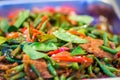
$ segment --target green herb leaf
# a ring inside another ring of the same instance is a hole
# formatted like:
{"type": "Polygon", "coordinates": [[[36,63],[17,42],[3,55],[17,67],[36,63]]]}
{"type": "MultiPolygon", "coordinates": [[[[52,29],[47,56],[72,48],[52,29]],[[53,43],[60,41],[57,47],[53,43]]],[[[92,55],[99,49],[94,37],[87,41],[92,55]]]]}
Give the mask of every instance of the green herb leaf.
{"type": "Polygon", "coordinates": [[[2,21],[0,23],[0,28],[3,32],[7,33],[8,31],[9,25],[7,20],[6,19],[2,19],[2,21]]]}
{"type": "Polygon", "coordinates": [[[73,50],[70,55],[73,56],[78,55],[82,55],[87,53],[79,46],[73,50]]]}
{"type": "Polygon", "coordinates": [[[31,44],[31,46],[33,49],[46,52],[46,51],[55,50],[57,49],[57,46],[53,43],[49,42],[51,43],[45,43],[35,42],[31,44]]]}
{"type": "Polygon", "coordinates": [[[40,52],[39,52],[35,50],[29,45],[25,44],[23,48],[23,51],[28,55],[29,55],[31,59],[38,59],[43,58],[47,56],[47,54],[40,52]]]}
{"type": "Polygon", "coordinates": [[[28,10],[24,11],[21,11],[19,14],[19,16],[17,20],[14,25],[16,28],[19,28],[25,20],[29,17],[30,11],[28,10]]]}
{"type": "Polygon", "coordinates": [[[0,44],[1,44],[5,42],[6,42],[7,39],[4,37],[0,36],[0,44]]]}
{"type": "Polygon", "coordinates": [[[52,33],[58,38],[62,40],[67,42],[78,43],[86,43],[88,41],[79,37],[69,33],[70,32],[67,32],[64,30],[63,29],[59,29],[59,30],[52,33]]]}
{"type": "Polygon", "coordinates": [[[81,23],[89,24],[94,20],[93,17],[85,15],[80,15],[82,16],[78,15],[73,15],[69,17],[69,18],[78,22],[83,22],[81,23]]]}

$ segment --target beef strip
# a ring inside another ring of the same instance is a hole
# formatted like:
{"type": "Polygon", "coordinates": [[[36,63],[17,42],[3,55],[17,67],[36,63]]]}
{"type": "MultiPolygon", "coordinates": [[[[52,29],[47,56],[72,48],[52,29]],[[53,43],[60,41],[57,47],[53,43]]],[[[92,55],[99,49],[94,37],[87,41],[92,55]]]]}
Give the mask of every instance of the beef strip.
{"type": "Polygon", "coordinates": [[[80,44],[81,47],[87,51],[87,52],[92,53],[96,56],[100,58],[107,57],[108,58],[112,58],[113,57],[110,53],[106,52],[101,49],[100,50],[100,46],[104,45],[103,44],[103,40],[91,38],[92,37],[87,37],[84,39],[88,40],[88,42],[84,44],[80,44]]]}

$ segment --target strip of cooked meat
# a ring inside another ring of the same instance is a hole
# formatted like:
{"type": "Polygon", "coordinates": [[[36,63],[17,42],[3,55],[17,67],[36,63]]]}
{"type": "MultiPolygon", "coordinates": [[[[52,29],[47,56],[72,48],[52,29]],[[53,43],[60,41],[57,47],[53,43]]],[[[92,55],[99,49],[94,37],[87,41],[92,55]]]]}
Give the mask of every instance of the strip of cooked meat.
{"type": "Polygon", "coordinates": [[[5,72],[0,72],[0,80],[5,80],[3,76],[4,76],[5,72]]]}
{"type": "Polygon", "coordinates": [[[35,65],[35,66],[38,70],[43,78],[52,78],[52,76],[49,72],[47,68],[47,62],[46,64],[45,60],[41,59],[42,60],[37,60],[33,61],[33,65],[35,65]]]}
{"type": "Polygon", "coordinates": [[[84,38],[89,41],[88,42],[84,44],[79,45],[88,52],[91,53],[92,53],[96,56],[101,58],[105,57],[112,58],[113,57],[110,53],[106,52],[101,49],[100,50],[100,46],[104,45],[103,44],[103,40],[91,38],[92,37],[88,37],[84,38]]]}
{"type": "Polygon", "coordinates": [[[0,70],[7,70],[18,65],[17,63],[9,64],[0,63],[0,70]]]}
{"type": "MultiPolygon", "coordinates": [[[[37,69],[39,71],[42,78],[52,78],[52,76],[49,72],[47,68],[47,64],[46,64],[45,60],[41,60],[43,59],[39,60],[33,60],[32,63],[37,69]]],[[[25,69],[26,67],[25,71],[30,78],[31,76],[31,80],[32,79],[38,78],[37,77],[33,71],[31,70],[30,65],[26,65],[25,69]]]]}

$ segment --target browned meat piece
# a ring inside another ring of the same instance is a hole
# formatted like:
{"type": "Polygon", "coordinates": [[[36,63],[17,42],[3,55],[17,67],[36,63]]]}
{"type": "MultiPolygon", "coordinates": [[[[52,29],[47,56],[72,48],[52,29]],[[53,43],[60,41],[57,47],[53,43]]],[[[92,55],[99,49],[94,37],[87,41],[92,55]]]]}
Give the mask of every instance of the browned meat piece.
{"type": "Polygon", "coordinates": [[[4,76],[5,72],[0,72],[0,80],[5,80],[3,76],[4,76]]]}
{"type": "Polygon", "coordinates": [[[30,64],[33,64],[37,69],[40,73],[41,77],[46,78],[44,79],[48,78],[52,78],[52,76],[49,72],[47,68],[48,67],[46,61],[42,59],[38,60],[31,60],[28,55],[23,55],[23,60],[22,60],[24,64],[25,62],[24,70],[28,77],[32,78],[30,79],[35,79],[38,77],[36,75],[32,70],[30,66],[30,64]]]}
{"type": "Polygon", "coordinates": [[[33,60],[33,65],[35,65],[38,70],[43,78],[52,78],[52,76],[49,72],[47,68],[47,64],[46,64],[45,60],[35,60],[34,62],[33,60]]]}
{"type": "Polygon", "coordinates": [[[5,56],[0,56],[0,61],[4,61],[5,60],[5,56]]]}
{"type": "Polygon", "coordinates": [[[25,65],[24,68],[24,70],[27,75],[30,79],[36,79],[37,78],[36,74],[32,71],[29,65],[25,65]]]}
{"type": "Polygon", "coordinates": [[[0,70],[7,70],[14,67],[18,65],[17,63],[12,64],[8,64],[0,63],[0,70]]]}
{"type": "MultiPolygon", "coordinates": [[[[45,60],[36,60],[32,61],[32,63],[37,69],[40,73],[40,75],[44,78],[52,78],[52,76],[49,72],[47,68],[47,64],[46,64],[45,60]]],[[[32,71],[29,65],[25,65],[25,71],[30,78],[32,79],[36,79],[37,78],[36,74],[32,71]]]]}
{"type": "Polygon", "coordinates": [[[103,44],[103,40],[91,38],[92,37],[85,37],[87,38],[84,38],[88,40],[88,43],[83,44],[79,45],[88,52],[91,53],[92,53],[96,56],[101,58],[105,57],[112,58],[113,57],[110,53],[106,52],[99,48],[99,46],[102,46],[103,44]]]}
{"type": "Polygon", "coordinates": [[[67,77],[72,73],[72,69],[58,69],[57,72],[58,76],[59,75],[65,74],[63,75],[67,77]]]}
{"type": "Polygon", "coordinates": [[[111,48],[114,49],[116,49],[116,47],[114,43],[112,42],[109,43],[111,48]]]}

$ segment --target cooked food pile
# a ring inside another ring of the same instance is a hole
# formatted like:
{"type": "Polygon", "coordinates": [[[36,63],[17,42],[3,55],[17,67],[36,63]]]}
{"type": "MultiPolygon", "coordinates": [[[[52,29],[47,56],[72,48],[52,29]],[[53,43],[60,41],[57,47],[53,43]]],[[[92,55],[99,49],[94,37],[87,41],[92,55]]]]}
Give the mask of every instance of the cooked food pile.
{"type": "Polygon", "coordinates": [[[89,78],[100,78],[115,77],[119,77],[120,75],[120,36],[112,34],[108,30],[104,30],[101,26],[102,26],[101,23],[94,25],[92,23],[94,20],[94,18],[88,15],[79,15],[72,9],[63,7],[59,9],[60,10],[53,8],[47,8],[41,9],[35,8],[31,11],[22,9],[23,10],[19,10],[10,12],[7,17],[1,17],[0,20],[0,80],[77,80],[89,78]]]}

